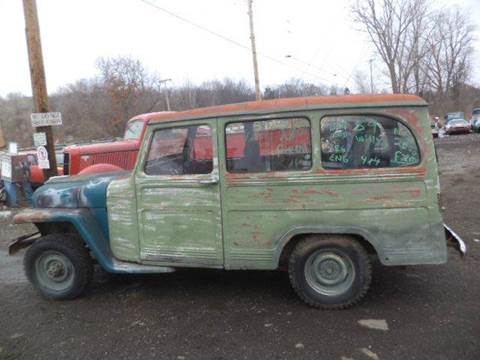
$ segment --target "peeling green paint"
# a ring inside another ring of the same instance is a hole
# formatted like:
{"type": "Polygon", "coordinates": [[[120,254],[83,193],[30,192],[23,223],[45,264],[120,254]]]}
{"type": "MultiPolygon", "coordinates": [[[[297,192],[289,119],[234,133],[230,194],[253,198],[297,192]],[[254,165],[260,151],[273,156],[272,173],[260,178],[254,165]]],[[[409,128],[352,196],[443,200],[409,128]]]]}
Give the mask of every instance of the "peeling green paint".
{"type": "MultiPolygon", "coordinates": [[[[308,106],[302,109],[262,110],[210,118],[179,120],[180,126],[208,124],[212,129],[213,173],[199,175],[149,176],[142,171],[153,130],[175,126],[175,122],[164,121],[150,124],[133,174],[97,180],[80,191],[75,191],[75,183],[69,183],[67,179],[49,184],[36,197],[52,207],[72,207],[81,203],[88,209],[88,189],[97,189],[94,211],[85,213],[86,209],[72,215],[72,222],[81,229],[80,233],[93,248],[102,265],[110,271],[121,271],[152,272],[153,266],[184,267],[208,267],[232,269],[277,269],[282,250],[294,235],[314,233],[351,234],[362,238],[373,246],[384,265],[432,264],[446,262],[446,244],[437,197],[439,190],[437,169],[427,107],[417,102],[396,103],[349,105],[308,106]],[[320,120],[325,116],[356,114],[389,116],[405,124],[416,137],[421,155],[419,165],[397,168],[334,170],[325,169],[321,167],[320,120]],[[225,124],[247,120],[272,119],[289,116],[307,118],[311,124],[312,166],[308,171],[257,173],[226,173],[225,124]],[[109,182],[105,205],[100,205],[109,182]],[[55,189],[64,189],[64,198],[55,189]],[[108,215],[108,229],[106,229],[105,210],[108,215]],[[85,214],[89,218],[77,219],[85,214]]],[[[55,221],[59,214],[48,213],[49,221],[55,221]]],[[[69,213],[63,212],[60,218],[67,219],[69,213]]]]}

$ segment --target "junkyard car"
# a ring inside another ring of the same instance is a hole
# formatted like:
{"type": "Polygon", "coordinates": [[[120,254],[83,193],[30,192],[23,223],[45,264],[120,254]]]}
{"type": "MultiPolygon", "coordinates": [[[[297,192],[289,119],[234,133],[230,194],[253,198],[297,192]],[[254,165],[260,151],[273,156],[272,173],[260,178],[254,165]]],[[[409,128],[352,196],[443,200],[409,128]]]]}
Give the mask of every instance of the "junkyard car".
{"type": "Polygon", "coordinates": [[[439,183],[427,104],[419,97],[404,95],[380,95],[374,96],[318,97],[264,101],[222,106],[168,114],[142,115],[148,124],[135,168],[130,172],[58,178],[50,180],[34,193],[34,207],[15,215],[14,223],[33,223],[39,228],[40,238],[18,238],[9,248],[12,253],[22,247],[30,245],[23,260],[29,280],[45,298],[70,299],[81,294],[91,280],[94,261],[110,273],[167,273],[183,267],[256,270],[287,269],[293,289],[309,305],[322,308],[345,308],[359,301],[366,293],[371,281],[371,258],[375,257],[385,266],[440,264],[447,262],[447,237],[455,235],[444,227],[437,200],[439,183]]]}
{"type": "Polygon", "coordinates": [[[451,113],[447,113],[444,118],[445,120],[445,125],[449,123],[451,121],[455,119],[465,119],[465,116],[463,112],[449,112],[451,113]]]}
{"type": "MultiPolygon", "coordinates": [[[[132,170],[135,165],[139,149],[141,145],[146,128],[147,120],[140,115],[129,120],[126,125],[124,135],[122,139],[117,141],[100,142],[88,144],[67,146],[63,151],[64,174],[68,175],[105,173],[126,170],[132,170]]],[[[168,112],[155,113],[158,114],[164,114],[168,112]]],[[[151,117],[153,114],[146,114],[151,117]]]]}
{"type": "Polygon", "coordinates": [[[472,131],[476,132],[480,132],[480,119],[473,119],[471,123],[472,131]]]}
{"type": "Polygon", "coordinates": [[[446,134],[450,134],[449,135],[453,134],[466,133],[470,133],[472,128],[471,127],[471,126],[466,120],[462,119],[452,119],[446,124],[445,129],[446,134]]]}

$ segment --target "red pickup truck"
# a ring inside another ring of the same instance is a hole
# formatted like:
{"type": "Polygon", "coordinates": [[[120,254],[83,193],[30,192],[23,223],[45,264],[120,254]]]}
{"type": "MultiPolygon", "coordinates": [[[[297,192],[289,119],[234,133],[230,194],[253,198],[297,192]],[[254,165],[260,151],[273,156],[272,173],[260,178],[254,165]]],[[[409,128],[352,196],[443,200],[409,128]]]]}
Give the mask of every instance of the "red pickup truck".
{"type": "MultiPolygon", "coordinates": [[[[153,119],[166,112],[160,113],[149,113],[136,116],[128,121],[123,139],[119,141],[113,142],[84,145],[75,145],[64,148],[63,171],[64,175],[89,174],[118,171],[123,170],[130,170],[134,168],[138,152],[143,139],[148,122],[153,119]]],[[[259,132],[258,137],[261,154],[267,154],[272,150],[268,147],[280,143],[281,131],[271,131],[269,132],[259,132]]],[[[240,135],[237,139],[236,135],[231,133],[231,141],[236,145],[232,147],[230,156],[235,157],[243,153],[245,144],[240,135]]],[[[308,141],[308,137],[297,132],[291,141],[302,147],[308,141]]],[[[212,150],[208,146],[204,146],[207,152],[212,150]]],[[[206,154],[195,154],[199,158],[206,154]]],[[[201,136],[198,141],[203,139],[201,136]]]]}
{"type": "Polygon", "coordinates": [[[69,146],[64,149],[63,169],[64,175],[73,175],[81,173],[96,173],[113,171],[118,170],[131,170],[135,164],[139,148],[143,138],[148,120],[148,116],[144,115],[139,115],[128,121],[126,127],[123,139],[119,141],[84,145],[75,145],[69,146]]]}

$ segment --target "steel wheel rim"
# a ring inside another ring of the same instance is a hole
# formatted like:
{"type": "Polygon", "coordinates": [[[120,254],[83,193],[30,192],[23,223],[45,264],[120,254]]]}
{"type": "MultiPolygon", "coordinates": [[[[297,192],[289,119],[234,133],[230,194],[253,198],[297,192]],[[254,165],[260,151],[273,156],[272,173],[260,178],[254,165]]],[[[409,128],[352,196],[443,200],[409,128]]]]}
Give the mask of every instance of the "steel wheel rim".
{"type": "Polygon", "coordinates": [[[353,284],[355,277],[355,268],[351,259],[340,252],[336,252],[321,250],[317,250],[309,256],[305,264],[304,270],[307,283],[313,290],[323,295],[330,296],[337,296],[346,292],[353,284]]]}
{"type": "Polygon", "coordinates": [[[36,277],[40,285],[52,291],[59,292],[65,291],[73,285],[75,272],[72,262],[63,254],[57,251],[44,251],[36,260],[35,263],[36,277]]]}

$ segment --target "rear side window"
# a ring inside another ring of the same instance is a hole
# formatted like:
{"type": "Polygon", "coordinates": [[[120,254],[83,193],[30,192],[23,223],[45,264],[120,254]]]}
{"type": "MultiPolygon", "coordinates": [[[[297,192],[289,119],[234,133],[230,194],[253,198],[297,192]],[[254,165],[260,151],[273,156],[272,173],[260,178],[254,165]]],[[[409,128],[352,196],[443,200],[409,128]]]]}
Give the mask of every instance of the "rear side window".
{"type": "Polygon", "coordinates": [[[282,171],[302,171],[310,169],[312,165],[310,122],[304,118],[287,118],[281,119],[239,122],[227,124],[226,129],[226,155],[227,171],[234,173],[248,173],[282,171]]]}
{"type": "Polygon", "coordinates": [[[402,167],[418,165],[420,161],[420,152],[413,134],[404,124],[391,118],[380,116],[348,115],[350,116],[332,116],[324,117],[321,121],[321,152],[322,166],[327,169],[346,169],[369,168],[402,167]]]}
{"type": "Polygon", "coordinates": [[[190,126],[171,128],[158,130],[154,132],[147,158],[144,170],[147,175],[178,175],[207,174],[211,173],[213,168],[212,153],[212,134],[211,129],[208,125],[190,126]]]}

